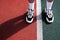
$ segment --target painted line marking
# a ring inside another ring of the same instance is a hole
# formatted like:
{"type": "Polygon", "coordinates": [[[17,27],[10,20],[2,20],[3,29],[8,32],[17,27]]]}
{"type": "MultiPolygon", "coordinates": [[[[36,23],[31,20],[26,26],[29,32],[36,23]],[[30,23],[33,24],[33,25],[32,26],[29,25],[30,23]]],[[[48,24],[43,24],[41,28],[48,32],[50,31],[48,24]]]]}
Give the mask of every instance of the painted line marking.
{"type": "Polygon", "coordinates": [[[37,14],[36,12],[37,18],[37,40],[43,40],[43,34],[42,23],[41,11],[41,0],[36,0],[36,10],[37,14]]]}

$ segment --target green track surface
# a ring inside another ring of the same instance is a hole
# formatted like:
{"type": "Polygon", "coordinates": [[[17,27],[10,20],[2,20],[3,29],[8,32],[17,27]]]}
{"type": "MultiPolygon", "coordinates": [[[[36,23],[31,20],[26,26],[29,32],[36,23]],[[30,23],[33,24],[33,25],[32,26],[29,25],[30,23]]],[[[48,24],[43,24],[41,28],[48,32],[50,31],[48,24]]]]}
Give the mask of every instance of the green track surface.
{"type": "MultiPolygon", "coordinates": [[[[53,23],[51,24],[46,24],[43,20],[43,40],[60,40],[60,0],[54,0],[53,9],[52,7],[53,11],[54,17],[55,18],[53,23]]],[[[46,0],[41,0],[42,2],[42,10],[45,8],[46,4],[46,0]]]]}

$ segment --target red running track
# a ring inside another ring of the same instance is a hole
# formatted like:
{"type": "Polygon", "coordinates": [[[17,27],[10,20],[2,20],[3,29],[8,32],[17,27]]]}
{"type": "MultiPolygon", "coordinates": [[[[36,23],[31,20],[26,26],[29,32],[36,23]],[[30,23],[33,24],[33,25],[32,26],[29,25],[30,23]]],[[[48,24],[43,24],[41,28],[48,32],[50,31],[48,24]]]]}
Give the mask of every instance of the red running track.
{"type": "MultiPolygon", "coordinates": [[[[28,0],[0,0],[0,40],[36,40],[37,38],[37,37],[36,33],[37,35],[36,30],[36,12],[35,10],[34,17],[34,22],[31,24],[26,23],[25,21],[25,17],[27,12],[28,6],[28,0]]],[[[36,6],[36,4],[34,5],[36,6]]],[[[35,8],[36,11],[36,7],[35,8]]],[[[35,3],[36,3],[36,2],[35,1],[35,3]]]]}

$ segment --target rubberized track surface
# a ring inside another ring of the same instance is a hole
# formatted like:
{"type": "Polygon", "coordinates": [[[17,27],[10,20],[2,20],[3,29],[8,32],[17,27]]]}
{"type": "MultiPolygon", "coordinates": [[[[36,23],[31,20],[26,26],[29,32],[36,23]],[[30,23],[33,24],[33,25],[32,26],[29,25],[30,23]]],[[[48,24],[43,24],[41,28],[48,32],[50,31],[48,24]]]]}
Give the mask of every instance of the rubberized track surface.
{"type": "MultiPolygon", "coordinates": [[[[29,24],[25,22],[25,17],[27,12],[27,9],[28,9],[28,0],[0,0],[0,40],[37,40],[37,35],[36,34],[37,34],[37,22],[36,22],[36,2],[35,2],[35,13],[34,13],[34,22],[32,24],[29,24]]],[[[53,4],[53,13],[54,13],[54,17],[55,17],[55,19],[54,22],[52,24],[47,24],[44,21],[42,23],[43,30],[42,31],[43,31],[43,40],[60,40],[60,18],[59,17],[60,17],[60,1],[59,0],[54,0],[54,4],[53,4]]],[[[45,3],[46,1],[45,0],[41,0],[41,6],[42,8],[41,8],[43,10],[45,7],[46,4],[45,3]]],[[[39,32],[38,35],[39,35],[38,38],[39,38],[40,35],[39,34],[41,30],[41,29],[38,29],[39,31],[38,32],[39,32]]],[[[38,10],[41,11],[41,10],[38,10]]],[[[41,26],[39,27],[40,28],[41,26]]],[[[38,1],[40,1],[38,0],[38,1]]],[[[38,3],[38,2],[37,2],[38,3]]],[[[39,3],[40,4],[40,3],[39,3]]],[[[41,24],[40,25],[41,25],[41,24]]]]}
{"type": "MultiPolygon", "coordinates": [[[[34,19],[35,19],[33,23],[31,24],[26,23],[25,21],[25,17],[27,12],[28,6],[28,0],[21,0],[23,1],[19,0],[0,0],[0,40],[36,40],[36,19],[35,15],[37,14],[34,14],[34,19]]],[[[35,3],[35,5],[36,5],[36,4],[35,3]]],[[[36,13],[36,12],[35,11],[35,13],[36,13]]]]}

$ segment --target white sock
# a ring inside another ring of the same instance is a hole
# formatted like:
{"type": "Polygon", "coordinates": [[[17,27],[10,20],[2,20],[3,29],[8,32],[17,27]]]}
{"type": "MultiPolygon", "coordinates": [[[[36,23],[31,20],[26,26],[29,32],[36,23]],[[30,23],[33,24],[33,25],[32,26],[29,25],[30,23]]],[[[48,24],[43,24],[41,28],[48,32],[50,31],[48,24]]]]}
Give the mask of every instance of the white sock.
{"type": "MultiPolygon", "coordinates": [[[[34,1],[33,3],[29,3],[29,4],[28,8],[34,10],[34,1]]],[[[29,16],[27,17],[31,18],[34,12],[35,11],[31,12],[31,10],[29,10],[28,14],[29,16]],[[31,14],[31,15],[30,16],[30,14],[31,14]]]]}
{"type": "Polygon", "coordinates": [[[35,10],[34,9],[34,1],[33,3],[29,3],[29,9],[35,10]]]}
{"type": "Polygon", "coordinates": [[[51,9],[53,4],[53,1],[51,2],[46,1],[47,9],[51,9]]]}

